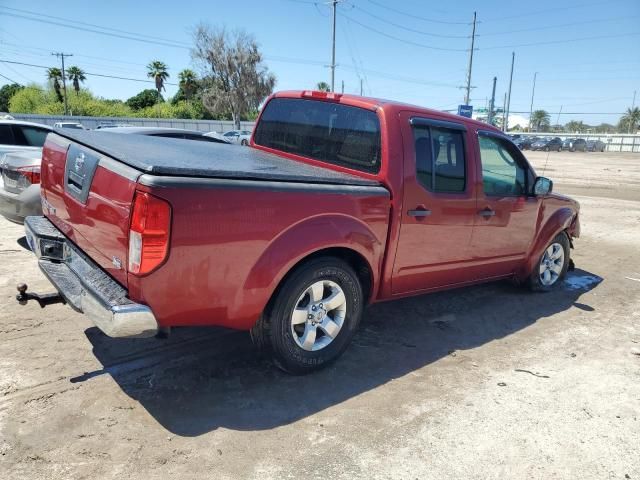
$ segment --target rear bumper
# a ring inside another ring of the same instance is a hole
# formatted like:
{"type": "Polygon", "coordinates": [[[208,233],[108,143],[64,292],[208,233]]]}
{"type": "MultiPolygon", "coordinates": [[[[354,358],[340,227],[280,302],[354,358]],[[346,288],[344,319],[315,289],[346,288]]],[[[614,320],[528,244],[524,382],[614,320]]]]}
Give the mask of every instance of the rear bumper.
{"type": "Polygon", "coordinates": [[[146,337],[155,335],[159,330],[154,314],[148,306],[136,303],[127,298],[127,291],[107,274],[71,242],[44,216],[30,216],[24,221],[27,240],[32,250],[37,256],[40,268],[69,305],[76,310],[83,313],[93,321],[98,328],[110,337],[146,337]]]}
{"type": "Polygon", "coordinates": [[[42,210],[40,198],[40,185],[32,185],[19,194],[9,192],[3,188],[0,188],[0,214],[9,220],[13,222],[22,224],[27,216],[38,215],[42,215],[42,210]]]}

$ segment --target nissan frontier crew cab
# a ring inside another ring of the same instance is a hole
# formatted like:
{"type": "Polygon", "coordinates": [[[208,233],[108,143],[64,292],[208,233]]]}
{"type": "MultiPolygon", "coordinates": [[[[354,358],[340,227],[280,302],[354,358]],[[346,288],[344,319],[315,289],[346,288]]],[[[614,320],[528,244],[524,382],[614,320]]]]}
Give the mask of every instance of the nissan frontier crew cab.
{"type": "Polygon", "coordinates": [[[513,279],[542,292],[558,286],[570,265],[571,240],[579,235],[578,202],[552,192],[552,181],[538,176],[517,147],[503,133],[489,125],[458,116],[391,101],[312,91],[274,93],[265,103],[247,148],[170,139],[77,130],[62,130],[49,134],[43,152],[41,172],[43,216],[26,218],[26,238],[57,293],[42,297],[19,285],[18,301],[37,300],[42,306],[60,301],[89,316],[104,333],[113,337],[153,335],[178,326],[214,325],[250,331],[255,342],[271,351],[278,366],[292,373],[306,373],[335,359],[349,346],[366,304],[501,279],[513,279]]]}

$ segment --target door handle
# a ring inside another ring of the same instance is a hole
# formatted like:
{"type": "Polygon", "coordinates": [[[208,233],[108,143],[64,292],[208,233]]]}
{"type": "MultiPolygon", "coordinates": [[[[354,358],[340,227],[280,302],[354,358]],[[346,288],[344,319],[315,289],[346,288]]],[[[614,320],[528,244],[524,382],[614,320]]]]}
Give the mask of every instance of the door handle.
{"type": "Polygon", "coordinates": [[[479,215],[484,217],[487,218],[491,217],[496,215],[496,212],[490,208],[488,207],[478,212],[479,215]]]}
{"type": "Polygon", "coordinates": [[[421,208],[421,209],[408,210],[406,215],[413,217],[426,217],[430,215],[431,214],[431,210],[421,208]]]}

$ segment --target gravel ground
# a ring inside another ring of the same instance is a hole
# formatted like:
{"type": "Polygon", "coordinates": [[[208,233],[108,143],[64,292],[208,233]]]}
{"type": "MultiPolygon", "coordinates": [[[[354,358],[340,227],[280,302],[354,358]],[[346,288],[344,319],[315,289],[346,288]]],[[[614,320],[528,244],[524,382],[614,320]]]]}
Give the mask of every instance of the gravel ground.
{"type": "Polygon", "coordinates": [[[382,479],[503,478],[640,479],[640,155],[607,153],[532,153],[527,154],[538,170],[555,180],[555,190],[573,195],[582,203],[582,234],[573,253],[577,268],[558,291],[548,294],[532,294],[504,282],[387,303],[370,308],[352,347],[333,367],[306,377],[285,376],[253,351],[246,333],[207,329],[180,329],[169,339],[118,340],[106,338],[83,317],[64,305],[19,307],[14,299],[16,282],[27,281],[34,292],[52,291],[32,257],[19,242],[23,228],[0,219],[0,479],[52,479],[257,478],[378,478],[382,479]]]}

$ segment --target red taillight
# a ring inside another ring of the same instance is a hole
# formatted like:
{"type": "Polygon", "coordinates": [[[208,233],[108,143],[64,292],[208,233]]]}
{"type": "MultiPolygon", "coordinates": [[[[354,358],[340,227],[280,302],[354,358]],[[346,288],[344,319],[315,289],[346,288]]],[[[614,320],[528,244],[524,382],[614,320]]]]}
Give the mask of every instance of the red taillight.
{"type": "Polygon", "coordinates": [[[40,183],[40,166],[33,166],[29,167],[22,167],[17,169],[17,172],[28,181],[31,185],[40,183]]]}
{"type": "Polygon", "coordinates": [[[144,192],[137,192],[134,197],[129,236],[128,269],[130,273],[143,275],[149,273],[162,264],[167,255],[168,251],[171,217],[171,209],[168,202],[144,192]]]}

